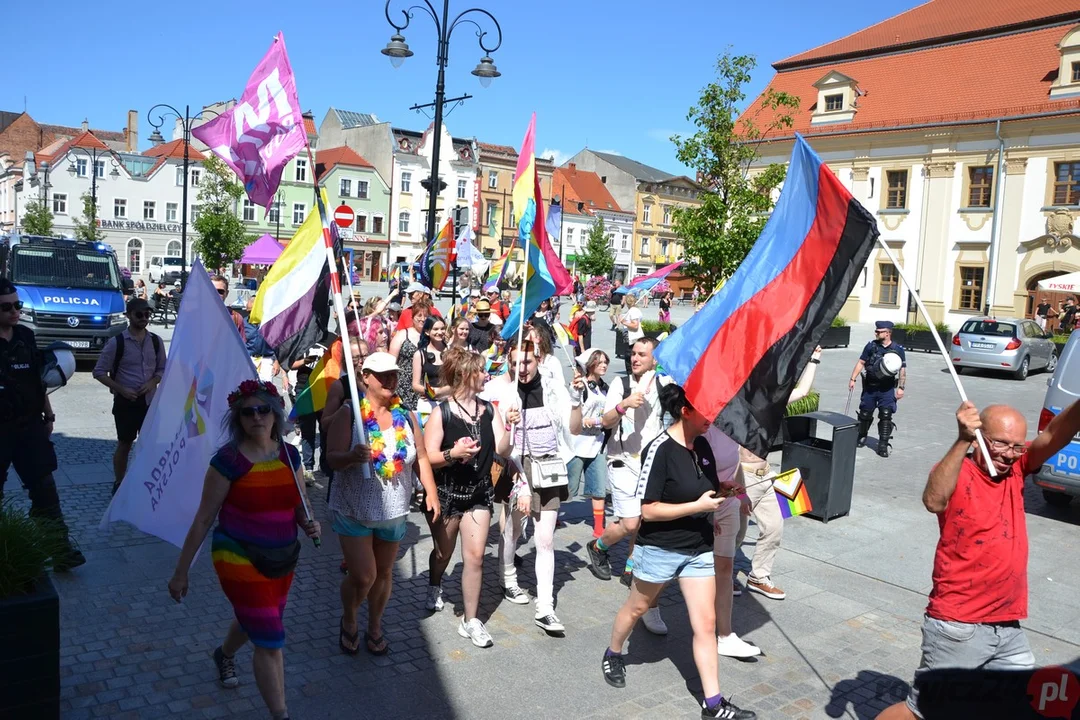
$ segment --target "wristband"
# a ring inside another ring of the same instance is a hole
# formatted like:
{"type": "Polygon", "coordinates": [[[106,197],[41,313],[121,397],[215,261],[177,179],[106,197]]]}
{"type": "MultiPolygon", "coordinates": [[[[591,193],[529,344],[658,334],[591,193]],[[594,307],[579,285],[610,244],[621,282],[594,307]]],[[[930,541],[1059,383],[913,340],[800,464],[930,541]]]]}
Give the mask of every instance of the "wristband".
{"type": "Polygon", "coordinates": [[[627,413],[626,409],[621,406],[621,404],[617,404],[615,407],[616,412],[619,416],[623,416],[627,413]]]}
{"type": "Polygon", "coordinates": [[[452,461],[451,453],[451,449],[443,450],[443,459],[446,464],[450,464],[452,461]]]}
{"type": "Polygon", "coordinates": [[[810,362],[814,364],[820,364],[820,359],[817,359],[811,358],[810,362]]]}

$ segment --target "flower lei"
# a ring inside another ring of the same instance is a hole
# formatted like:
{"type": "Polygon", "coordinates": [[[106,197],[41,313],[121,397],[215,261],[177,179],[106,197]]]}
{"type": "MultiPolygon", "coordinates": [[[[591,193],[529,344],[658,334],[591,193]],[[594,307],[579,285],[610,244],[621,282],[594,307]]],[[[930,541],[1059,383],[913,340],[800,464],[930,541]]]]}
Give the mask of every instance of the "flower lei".
{"type": "Polygon", "coordinates": [[[275,386],[272,382],[262,382],[250,379],[242,382],[236,390],[229,394],[228,399],[228,404],[230,408],[243,398],[251,396],[260,391],[265,392],[272,397],[278,398],[279,394],[275,386]]]}
{"type": "Polygon", "coordinates": [[[387,457],[387,443],[370,404],[366,397],[362,397],[360,404],[361,416],[368,439],[375,474],[383,479],[388,480],[404,471],[407,452],[407,441],[406,424],[408,420],[408,414],[402,406],[400,398],[395,395],[390,407],[393,423],[395,446],[392,456],[387,457]]]}

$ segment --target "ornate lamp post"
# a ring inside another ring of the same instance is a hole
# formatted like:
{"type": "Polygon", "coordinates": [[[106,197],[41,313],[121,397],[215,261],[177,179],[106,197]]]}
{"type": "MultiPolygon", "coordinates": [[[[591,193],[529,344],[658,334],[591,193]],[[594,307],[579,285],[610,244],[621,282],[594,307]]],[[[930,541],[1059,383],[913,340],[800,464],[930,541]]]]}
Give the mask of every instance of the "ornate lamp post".
{"type": "MultiPolygon", "coordinates": [[[[89,169],[91,180],[91,195],[92,221],[97,222],[97,195],[98,161],[101,160],[103,166],[105,157],[112,157],[112,149],[104,148],[89,148],[78,146],[71,146],[68,151],[75,154],[83,153],[89,161],[89,169]]],[[[73,177],[78,174],[77,162],[73,160],[69,163],[68,172],[73,177]]],[[[119,177],[118,164],[112,159],[112,169],[109,175],[114,178],[119,177]]],[[[102,176],[105,170],[102,169],[102,176]]]]}

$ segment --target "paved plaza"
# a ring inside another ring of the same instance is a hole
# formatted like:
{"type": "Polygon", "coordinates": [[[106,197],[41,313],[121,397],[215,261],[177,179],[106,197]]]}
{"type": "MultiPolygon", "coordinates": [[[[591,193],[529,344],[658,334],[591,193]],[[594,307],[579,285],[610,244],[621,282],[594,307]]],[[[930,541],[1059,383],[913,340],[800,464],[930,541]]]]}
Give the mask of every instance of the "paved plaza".
{"type": "MultiPolygon", "coordinates": [[[[422,517],[412,515],[383,628],[393,650],[385,657],[343,655],[338,648],[340,549],[328,526],[324,487],[312,492],[325,533],[321,550],[305,542],[286,614],[286,684],[292,718],[436,717],[441,718],[697,718],[694,696],[700,689],[691,657],[689,624],[677,590],[669,589],[662,598],[670,635],[656,638],[639,626],[629,643],[627,688],[618,690],[605,685],[599,666],[615,613],[628,593],[618,581],[600,582],[587,570],[585,544],[591,537],[591,512],[585,501],[565,505],[566,526],[556,532],[558,614],[567,627],[566,638],[550,638],[532,623],[532,607],[502,602],[496,578],[495,532],[490,537],[481,610],[496,645],[478,650],[456,633],[461,606],[459,562],[451,564],[445,584],[447,609],[430,617],[423,606],[431,541],[422,517]]],[[[747,593],[734,601],[734,629],[765,650],[755,663],[720,658],[721,689],[739,705],[757,711],[760,718],[868,718],[904,696],[919,658],[920,623],[930,585],[937,521],[919,502],[927,472],[956,436],[954,413],[959,401],[938,354],[910,353],[907,395],[899,404],[893,457],[882,459],[866,448],[859,452],[851,514],[826,524],[804,517],[788,520],[773,579],[789,596],[782,602],[747,593]]],[[[192,570],[189,597],[177,606],[165,590],[179,550],[123,524],[97,529],[109,499],[114,434],[108,392],[84,368],[70,385],[53,395],[63,508],[89,562],[81,568],[55,579],[62,601],[62,709],[64,718],[262,718],[267,716],[252,677],[250,648],[239,653],[240,688],[221,690],[210,655],[221,639],[232,615],[205,552],[192,570]]],[[[1024,623],[1039,664],[1075,662],[1080,656],[1080,502],[1065,510],[1049,507],[1031,486],[1026,494],[1030,543],[1030,618],[1024,623]]],[[[1023,382],[986,375],[964,376],[965,387],[976,405],[1004,402],[1020,408],[1034,431],[1048,376],[1036,374],[1023,382]]],[[[849,374],[870,331],[867,325],[854,327],[852,348],[825,351],[816,382],[825,410],[843,411],[849,374]]],[[[524,586],[533,589],[531,541],[521,547],[524,586]]],[[[613,349],[613,336],[602,313],[594,336],[599,346],[613,349]]],[[[6,487],[8,496],[26,502],[14,476],[6,487]]],[[[675,306],[674,322],[684,321],[691,309],[675,306]]],[[[613,566],[622,567],[625,547],[613,551],[613,566]]],[[[746,570],[749,560],[740,554],[736,562],[746,570]]],[[[366,295],[386,289],[365,285],[366,295]]],[[[745,549],[752,552],[753,528],[745,549]]]]}

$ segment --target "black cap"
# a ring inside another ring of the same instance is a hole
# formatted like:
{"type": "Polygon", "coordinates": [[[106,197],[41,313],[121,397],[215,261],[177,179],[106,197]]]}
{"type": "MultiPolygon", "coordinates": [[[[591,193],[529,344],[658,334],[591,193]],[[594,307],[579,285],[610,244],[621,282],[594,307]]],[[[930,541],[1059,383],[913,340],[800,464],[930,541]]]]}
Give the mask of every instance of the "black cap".
{"type": "Polygon", "coordinates": [[[136,297],[132,297],[127,303],[126,308],[126,312],[129,313],[140,310],[149,310],[150,306],[146,299],[136,297]]]}
{"type": "Polygon", "coordinates": [[[891,331],[894,327],[894,323],[890,321],[875,321],[875,328],[878,330],[887,330],[891,331]]]}

